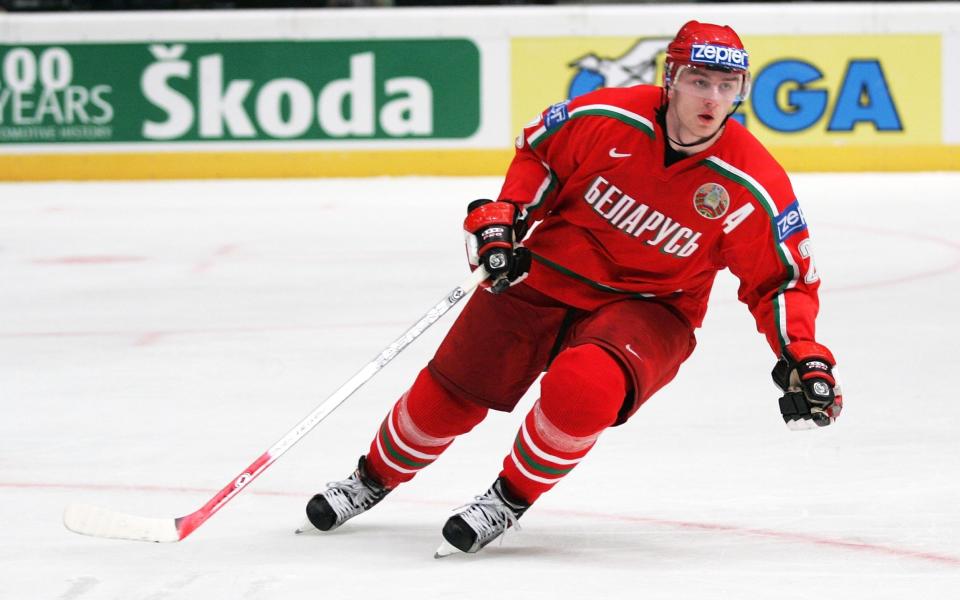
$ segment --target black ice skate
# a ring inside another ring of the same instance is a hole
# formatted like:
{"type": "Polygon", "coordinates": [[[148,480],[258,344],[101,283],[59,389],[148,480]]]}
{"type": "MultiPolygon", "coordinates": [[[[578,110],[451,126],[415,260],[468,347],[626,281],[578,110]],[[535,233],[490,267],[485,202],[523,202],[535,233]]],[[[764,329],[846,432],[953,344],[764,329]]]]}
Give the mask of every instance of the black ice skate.
{"type": "Polygon", "coordinates": [[[366,468],[366,457],[362,456],[359,460],[357,468],[346,480],[328,483],[326,490],[314,496],[307,504],[306,511],[308,522],[296,532],[300,533],[310,529],[310,525],[321,531],[331,531],[355,516],[370,509],[384,498],[391,490],[382,486],[369,475],[366,468]]]}
{"type": "Polygon", "coordinates": [[[508,527],[515,527],[519,530],[518,520],[530,505],[513,497],[505,487],[502,479],[498,478],[488,490],[447,521],[443,528],[442,533],[445,541],[436,552],[435,558],[441,558],[457,551],[468,553],[475,553],[505,532],[508,527]]]}

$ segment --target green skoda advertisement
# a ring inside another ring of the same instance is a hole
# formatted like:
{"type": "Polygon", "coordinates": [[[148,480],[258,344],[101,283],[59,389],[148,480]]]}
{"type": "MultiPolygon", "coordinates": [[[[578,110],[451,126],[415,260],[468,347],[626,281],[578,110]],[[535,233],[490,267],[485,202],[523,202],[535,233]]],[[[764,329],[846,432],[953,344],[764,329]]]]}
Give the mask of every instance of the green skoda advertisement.
{"type": "Polygon", "coordinates": [[[480,126],[480,60],[477,45],[466,39],[417,39],[409,40],[323,41],[182,42],[40,45],[0,45],[0,144],[172,142],[299,140],[303,141],[421,139],[462,139],[472,136],[480,126]]]}

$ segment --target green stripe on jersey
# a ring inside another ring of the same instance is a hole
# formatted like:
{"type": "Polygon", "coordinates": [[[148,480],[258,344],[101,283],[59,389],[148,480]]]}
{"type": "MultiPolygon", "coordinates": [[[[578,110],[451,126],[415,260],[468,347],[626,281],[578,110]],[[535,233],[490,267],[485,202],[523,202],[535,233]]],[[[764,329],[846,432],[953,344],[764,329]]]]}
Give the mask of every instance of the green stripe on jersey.
{"type": "Polygon", "coordinates": [[[601,291],[610,293],[623,294],[632,298],[652,298],[656,296],[655,294],[639,292],[634,292],[613,287],[603,283],[592,280],[562,265],[531,251],[531,258],[560,273],[595,289],[601,291]]]}
{"type": "Polygon", "coordinates": [[[750,192],[768,215],[772,236],[778,256],[789,274],[789,278],[779,287],[778,293],[773,297],[773,311],[779,340],[782,350],[790,342],[786,325],[786,309],[783,295],[786,290],[795,286],[798,280],[799,270],[792,257],[784,244],[778,242],[779,234],[776,228],[776,218],[779,212],[771,196],[762,185],[746,173],[714,156],[710,156],[703,160],[702,164],[720,175],[740,184],[750,192]]]}
{"type": "Polygon", "coordinates": [[[616,106],[599,104],[581,106],[570,112],[571,119],[582,116],[604,116],[613,118],[631,126],[641,130],[652,139],[655,139],[655,135],[653,125],[651,121],[640,115],[616,106]]]}
{"type": "Polygon", "coordinates": [[[534,210],[541,205],[546,198],[558,187],[558,179],[556,175],[552,170],[549,170],[537,193],[533,200],[529,203],[523,206],[524,211],[527,213],[534,210]]]}
{"type": "MultiPolygon", "coordinates": [[[[652,139],[655,139],[654,127],[651,121],[640,115],[617,106],[601,104],[592,104],[578,107],[569,112],[569,120],[586,116],[601,116],[615,119],[640,130],[652,139]]],[[[535,149],[544,141],[561,128],[560,125],[550,130],[542,126],[529,136],[527,140],[531,148],[535,149]]]]}

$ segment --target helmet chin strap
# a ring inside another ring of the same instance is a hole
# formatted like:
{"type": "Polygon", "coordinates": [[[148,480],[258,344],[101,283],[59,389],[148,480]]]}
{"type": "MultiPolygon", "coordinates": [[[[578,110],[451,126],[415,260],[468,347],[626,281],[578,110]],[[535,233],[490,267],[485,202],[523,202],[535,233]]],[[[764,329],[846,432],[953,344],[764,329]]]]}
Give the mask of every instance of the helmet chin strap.
{"type": "Polygon", "coordinates": [[[711,134],[689,143],[683,143],[672,138],[669,134],[669,132],[666,133],[668,140],[674,145],[681,148],[687,148],[701,145],[711,140],[717,136],[723,128],[728,120],[739,108],[743,101],[737,101],[734,105],[733,110],[730,111],[715,131],[711,134]]]}

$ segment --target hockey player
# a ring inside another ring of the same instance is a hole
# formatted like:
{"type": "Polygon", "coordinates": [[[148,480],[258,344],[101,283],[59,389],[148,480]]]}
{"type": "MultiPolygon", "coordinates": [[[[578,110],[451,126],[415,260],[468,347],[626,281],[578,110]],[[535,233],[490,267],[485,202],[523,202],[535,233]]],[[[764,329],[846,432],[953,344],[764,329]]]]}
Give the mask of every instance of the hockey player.
{"type": "Polygon", "coordinates": [[[716,272],[727,267],[740,280],[739,299],[747,305],[778,359],[772,377],[784,393],[778,402],[784,420],[792,430],[831,425],[843,408],[831,351],[814,339],[818,281],[804,217],[784,170],[748,131],[729,117],[749,94],[748,54],[732,28],[692,21],[684,25],[668,46],[662,85],[599,90],[550,107],[516,139],[517,150],[498,199],[471,202],[464,226],[472,265],[483,264],[491,274],[486,292],[474,294],[433,358],[385,418],[353,475],[310,499],[307,518],[318,530],[329,531],[381,501],[390,491],[436,460],[453,441],[482,421],[490,410],[510,411],[543,370],[539,399],[527,415],[492,487],[445,522],[439,557],[455,551],[476,552],[514,524],[539,496],[550,489],[582,460],[606,428],[625,423],[652,394],[671,380],[695,346],[694,330],[701,325],[716,272]]]}

